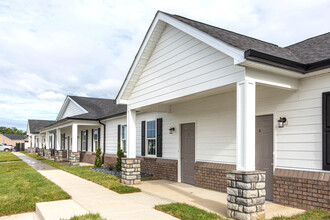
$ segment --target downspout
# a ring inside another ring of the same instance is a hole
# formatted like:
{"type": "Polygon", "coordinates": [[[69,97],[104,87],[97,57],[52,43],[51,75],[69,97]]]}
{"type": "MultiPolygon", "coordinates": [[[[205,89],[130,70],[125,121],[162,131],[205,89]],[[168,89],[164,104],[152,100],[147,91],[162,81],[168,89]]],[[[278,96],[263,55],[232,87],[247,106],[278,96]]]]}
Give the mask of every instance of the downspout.
{"type": "Polygon", "coordinates": [[[100,121],[102,120],[97,121],[99,122],[99,124],[103,125],[103,129],[104,127],[103,132],[104,136],[103,139],[104,137],[103,143],[104,141],[103,146],[103,151],[102,160],[102,164],[104,164],[104,159],[106,151],[106,126],[105,124],[100,121]]]}

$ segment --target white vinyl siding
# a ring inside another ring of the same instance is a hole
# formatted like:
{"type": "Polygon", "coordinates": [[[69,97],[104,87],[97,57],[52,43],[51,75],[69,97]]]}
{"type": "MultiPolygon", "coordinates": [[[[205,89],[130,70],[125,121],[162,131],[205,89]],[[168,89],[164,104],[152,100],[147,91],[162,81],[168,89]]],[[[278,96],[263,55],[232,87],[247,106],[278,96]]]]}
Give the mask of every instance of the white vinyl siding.
{"type": "Polygon", "coordinates": [[[281,89],[263,86],[257,86],[257,100],[256,115],[269,114],[274,114],[276,161],[277,167],[282,168],[310,169],[317,170],[322,170],[322,93],[330,90],[330,74],[323,74],[323,75],[305,78],[300,80],[300,89],[297,91],[289,91],[281,89]],[[286,117],[289,123],[283,128],[277,128],[277,121],[280,117],[286,117]]]}
{"type": "Polygon", "coordinates": [[[234,66],[234,60],[230,57],[169,25],[168,25],[156,46],[151,56],[141,74],[129,98],[129,104],[131,108],[134,108],[161,102],[212,89],[235,82],[243,78],[244,74],[244,67],[234,66]]]}
{"type": "Polygon", "coordinates": [[[121,117],[110,119],[102,122],[106,124],[106,153],[109,154],[117,154],[118,142],[117,143],[118,137],[118,133],[117,135],[118,129],[118,125],[126,124],[126,115],[121,117]]]}
{"type": "Polygon", "coordinates": [[[85,113],[78,105],[71,101],[69,101],[69,103],[64,112],[61,118],[62,119],[68,117],[77,115],[85,113]]]}

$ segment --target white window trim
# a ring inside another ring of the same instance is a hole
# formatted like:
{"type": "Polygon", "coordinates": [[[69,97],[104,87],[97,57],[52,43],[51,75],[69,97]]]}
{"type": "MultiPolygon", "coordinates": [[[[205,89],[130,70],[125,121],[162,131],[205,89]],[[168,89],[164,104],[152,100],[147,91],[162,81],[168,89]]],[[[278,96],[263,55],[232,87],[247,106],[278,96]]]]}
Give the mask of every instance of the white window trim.
{"type": "Polygon", "coordinates": [[[146,121],[145,132],[145,156],[148,157],[157,157],[157,121],[156,119],[154,120],[150,120],[146,121]],[[148,126],[148,122],[152,122],[154,121],[155,123],[155,137],[153,138],[148,138],[147,136],[148,126]],[[155,141],[155,153],[154,155],[150,154],[148,154],[148,140],[152,140],[154,139],[155,141]]]}
{"type": "Polygon", "coordinates": [[[121,149],[124,153],[125,156],[127,153],[128,152],[125,152],[123,148],[123,139],[124,141],[125,139],[126,143],[126,151],[127,151],[127,126],[128,125],[125,124],[121,125],[121,130],[120,139],[121,139],[120,143],[120,147],[121,149]],[[123,135],[122,131],[124,130],[122,130],[125,125],[126,127],[126,138],[124,139],[123,136],[122,133],[123,135]]]}
{"type": "Polygon", "coordinates": [[[88,132],[87,131],[89,130],[83,130],[82,132],[83,134],[81,138],[82,138],[81,145],[82,143],[81,150],[83,152],[88,152],[88,142],[87,144],[88,137],[87,136],[88,132]],[[85,142],[85,147],[84,145],[85,149],[85,151],[83,148],[84,140],[85,142]],[[85,135],[85,140],[83,139],[84,137],[85,135]]]}

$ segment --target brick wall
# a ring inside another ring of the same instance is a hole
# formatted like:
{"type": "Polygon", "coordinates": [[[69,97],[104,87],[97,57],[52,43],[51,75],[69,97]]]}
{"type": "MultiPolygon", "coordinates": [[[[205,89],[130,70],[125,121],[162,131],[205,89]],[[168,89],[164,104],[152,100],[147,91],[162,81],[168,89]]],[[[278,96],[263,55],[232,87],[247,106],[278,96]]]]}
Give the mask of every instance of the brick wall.
{"type": "Polygon", "coordinates": [[[280,204],[304,209],[317,208],[321,208],[325,209],[330,210],[330,173],[321,172],[303,171],[292,170],[282,169],[276,169],[273,178],[273,202],[280,204]]]}
{"type": "Polygon", "coordinates": [[[177,160],[164,159],[160,158],[155,158],[139,157],[140,160],[141,158],[141,172],[143,172],[150,173],[163,179],[174,181],[177,181],[177,160]]]}
{"type": "MultiPolygon", "coordinates": [[[[87,163],[94,164],[96,156],[96,153],[94,152],[80,152],[80,161],[83,162],[87,163]]],[[[110,165],[115,166],[116,162],[117,156],[113,154],[105,154],[104,159],[104,163],[107,167],[108,166],[110,165]]],[[[101,157],[102,159],[102,154],[101,157]]]]}
{"type": "Polygon", "coordinates": [[[227,192],[227,172],[236,169],[236,166],[234,165],[216,163],[196,162],[194,168],[194,185],[199,187],[218,191],[223,192],[227,192]]]}

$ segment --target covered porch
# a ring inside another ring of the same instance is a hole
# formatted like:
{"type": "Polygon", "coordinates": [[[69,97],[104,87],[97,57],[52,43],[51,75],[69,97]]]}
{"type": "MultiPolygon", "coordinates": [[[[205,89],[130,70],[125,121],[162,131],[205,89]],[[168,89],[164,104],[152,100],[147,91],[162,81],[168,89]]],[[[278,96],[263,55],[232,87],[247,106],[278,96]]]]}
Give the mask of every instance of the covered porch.
{"type": "Polygon", "coordinates": [[[103,126],[97,121],[68,121],[64,123],[57,123],[49,127],[47,127],[41,130],[39,135],[41,140],[40,147],[44,147],[44,156],[48,159],[53,159],[59,162],[68,161],[70,165],[75,166],[82,162],[94,164],[95,154],[99,145],[103,154],[103,138],[103,126]]]}

